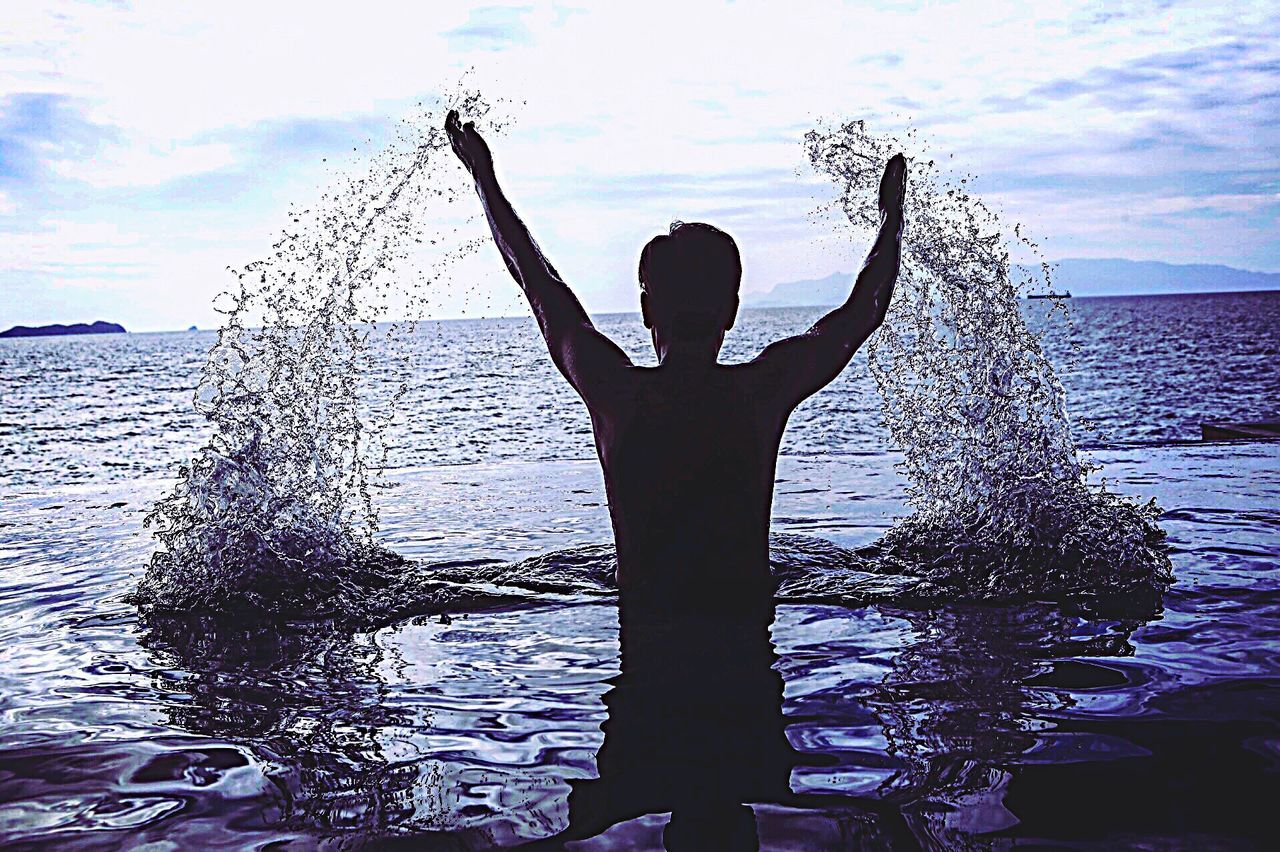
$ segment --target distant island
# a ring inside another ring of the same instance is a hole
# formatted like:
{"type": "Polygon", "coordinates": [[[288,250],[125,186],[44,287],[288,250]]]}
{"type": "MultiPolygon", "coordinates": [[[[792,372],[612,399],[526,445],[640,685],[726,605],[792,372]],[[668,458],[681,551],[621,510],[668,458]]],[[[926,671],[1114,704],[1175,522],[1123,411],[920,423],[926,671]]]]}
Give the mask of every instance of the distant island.
{"type": "Polygon", "coordinates": [[[119,324],[100,321],[96,321],[90,324],[80,323],[68,325],[56,324],[35,327],[15,326],[0,333],[0,338],[21,337],[32,337],[93,334],[126,333],[126,329],[119,324]]]}
{"type": "MultiPolygon", "coordinates": [[[[1183,264],[1117,259],[1078,259],[1068,258],[1053,263],[1052,284],[1055,292],[1070,291],[1073,296],[1108,296],[1280,290],[1280,273],[1255,272],[1221,265],[1183,264]]],[[[847,299],[854,280],[854,273],[839,272],[824,278],[780,283],[767,292],[743,294],[744,307],[821,307],[838,305],[847,299]]],[[[1030,276],[1043,288],[1043,276],[1038,268],[1017,265],[1010,271],[1019,279],[1030,276]]],[[[1030,292],[1038,292],[1034,284],[1030,292]]]]}
{"type": "MultiPolygon", "coordinates": [[[[1154,261],[1135,261],[1120,259],[1077,259],[1058,260],[1052,271],[1052,286],[1057,293],[1068,289],[1076,296],[1115,296],[1280,290],[1280,273],[1255,272],[1222,265],[1198,264],[1173,264],[1154,261]]],[[[1030,276],[1043,288],[1043,274],[1039,268],[1015,266],[1012,273],[1020,277],[1030,276]]]]}

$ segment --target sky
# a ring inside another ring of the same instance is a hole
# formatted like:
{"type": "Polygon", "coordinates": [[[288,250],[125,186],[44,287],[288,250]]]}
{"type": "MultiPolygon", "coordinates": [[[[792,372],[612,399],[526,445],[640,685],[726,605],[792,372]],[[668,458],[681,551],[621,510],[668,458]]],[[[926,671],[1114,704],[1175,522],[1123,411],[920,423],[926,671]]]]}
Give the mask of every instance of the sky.
{"type": "MultiPolygon", "coordinates": [[[[819,120],[865,119],[876,131],[901,132],[910,126],[956,169],[979,176],[973,190],[1010,221],[1022,222],[1050,257],[1114,257],[1280,270],[1280,3],[797,2],[493,3],[78,2],[6,0],[0,27],[0,325],[110,320],[140,331],[217,325],[212,298],[231,281],[227,271],[266,254],[293,204],[306,204],[342,173],[357,173],[415,105],[467,84],[507,101],[513,125],[491,143],[507,193],[551,259],[593,312],[636,309],[635,263],[643,243],[674,219],[710,221],[733,233],[743,248],[747,292],[855,268],[863,249],[814,212],[830,195],[804,164],[803,134],[819,120]]],[[[518,314],[523,307],[495,252],[479,285],[489,313],[518,314]]],[[[437,299],[439,316],[459,315],[477,297],[459,292],[437,299]]]]}

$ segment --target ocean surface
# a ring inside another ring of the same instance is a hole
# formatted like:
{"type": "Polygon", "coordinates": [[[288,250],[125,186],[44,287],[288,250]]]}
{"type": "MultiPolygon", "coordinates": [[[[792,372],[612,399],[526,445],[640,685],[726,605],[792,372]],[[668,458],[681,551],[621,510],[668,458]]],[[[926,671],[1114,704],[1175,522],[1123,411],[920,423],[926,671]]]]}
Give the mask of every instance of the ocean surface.
{"type": "MultiPolygon", "coordinates": [[[[626,732],[607,724],[606,698],[620,678],[615,604],[566,594],[355,633],[317,625],[246,635],[206,621],[143,623],[127,600],[154,546],[140,521],[207,435],[191,399],[213,332],[0,340],[0,838],[7,847],[261,848],[283,840],[304,848],[409,842],[430,848],[479,849],[541,840],[566,827],[571,783],[596,777],[601,744],[626,732]]],[[[765,848],[1268,848],[1272,810],[1280,791],[1280,442],[1199,443],[1201,421],[1280,420],[1280,293],[1070,300],[1069,317],[1040,301],[1023,305],[1062,378],[1077,435],[1115,491],[1160,503],[1176,581],[1156,607],[1100,612],[1043,601],[996,605],[779,606],[772,634],[784,692],[778,713],[790,747],[806,757],[783,779],[791,795],[750,803],[765,848]]],[[[400,351],[412,367],[378,497],[385,545],[426,563],[493,564],[610,540],[608,518],[585,409],[554,370],[530,319],[421,323],[400,351]]],[[[793,414],[778,469],[773,530],[857,547],[875,541],[909,507],[863,354],[842,377],[793,414]]],[[[746,310],[726,345],[725,361],[747,360],[772,339],[804,330],[819,309],[746,310]]],[[[660,848],[666,813],[622,817],[582,848],[660,848]]],[[[598,321],[640,364],[654,361],[637,316],[609,315],[598,321]]],[[[388,356],[386,371],[367,378],[369,399],[385,399],[399,382],[388,356]]]]}

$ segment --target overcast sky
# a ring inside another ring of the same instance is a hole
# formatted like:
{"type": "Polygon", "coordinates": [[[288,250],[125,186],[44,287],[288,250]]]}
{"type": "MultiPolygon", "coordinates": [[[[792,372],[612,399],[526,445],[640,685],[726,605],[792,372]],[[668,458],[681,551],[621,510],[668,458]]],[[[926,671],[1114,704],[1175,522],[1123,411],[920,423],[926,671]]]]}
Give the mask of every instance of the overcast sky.
{"type": "MultiPolygon", "coordinates": [[[[414,104],[453,88],[464,69],[486,94],[512,99],[513,127],[492,143],[510,195],[544,248],[593,311],[635,308],[634,263],[643,242],[673,218],[710,220],[738,236],[746,260],[748,291],[853,268],[860,251],[811,214],[823,190],[805,171],[801,136],[819,118],[866,118],[874,128],[897,132],[910,124],[961,169],[978,174],[977,192],[1040,238],[1048,257],[1120,257],[1280,271],[1280,3],[1252,3],[825,3],[672,2],[569,4],[320,3],[6,2],[0,26],[0,325],[108,319],[138,330],[214,325],[211,299],[228,281],[226,270],[264,254],[291,203],[313,199],[338,168],[356,170],[414,104]]],[[[485,286],[499,295],[489,310],[512,314],[521,308],[495,254],[485,286]]],[[[446,314],[464,304],[444,299],[446,314]]]]}

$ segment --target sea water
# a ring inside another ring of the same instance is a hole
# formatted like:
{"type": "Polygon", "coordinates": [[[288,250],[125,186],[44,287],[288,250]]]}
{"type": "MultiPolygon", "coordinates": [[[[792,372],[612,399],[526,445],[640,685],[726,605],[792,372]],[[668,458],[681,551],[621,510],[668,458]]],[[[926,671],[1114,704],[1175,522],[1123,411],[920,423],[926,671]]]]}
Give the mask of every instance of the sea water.
{"type": "MultiPolygon", "coordinates": [[[[6,462],[0,476],[0,833],[10,845],[124,848],[154,841],[190,846],[347,843],[432,833],[464,849],[542,838],[564,827],[568,782],[593,776],[607,689],[618,672],[616,609],[608,596],[483,587],[497,607],[458,606],[362,629],[328,619],[266,627],[192,615],[142,618],[130,601],[156,545],[141,520],[173,486],[170,471],[207,442],[210,426],[191,415],[190,399],[215,334],[202,332],[0,342],[6,462]]],[[[1277,294],[1072,300],[1079,354],[1060,374],[1074,411],[1103,424],[1090,449],[1110,490],[1158,499],[1176,578],[1157,608],[1083,607],[1043,600],[914,603],[893,585],[869,604],[780,603],[774,630],[788,739],[810,759],[789,781],[799,794],[880,797],[902,811],[924,847],[997,846],[1003,843],[1249,847],[1268,835],[1278,773],[1269,743],[1280,741],[1280,574],[1280,446],[1197,442],[1200,419],[1275,419],[1280,377],[1267,337],[1280,321],[1277,294]]],[[[387,434],[391,469],[379,490],[379,543],[417,565],[475,573],[610,540],[609,519],[585,410],[548,361],[531,319],[424,323],[406,338],[409,361],[428,378],[409,382],[404,421],[387,434]],[[490,373],[463,378],[464,367],[481,357],[490,373]]],[[[858,553],[914,511],[862,356],[836,382],[795,411],[776,473],[773,530],[858,553]]],[[[809,849],[842,849],[877,836],[879,817],[862,809],[753,803],[767,849],[802,836],[809,849]]],[[[805,330],[819,309],[746,310],[726,347],[729,360],[750,358],[768,341],[805,330]]],[[[599,316],[597,324],[641,360],[647,340],[637,315],[599,316]]],[[[622,823],[608,837],[652,849],[666,817],[659,814],[622,823]]],[[[1056,318],[1044,335],[1047,357],[1066,366],[1073,350],[1056,318]]],[[[1043,303],[1023,303],[1028,323],[1047,322],[1043,303]]]]}

